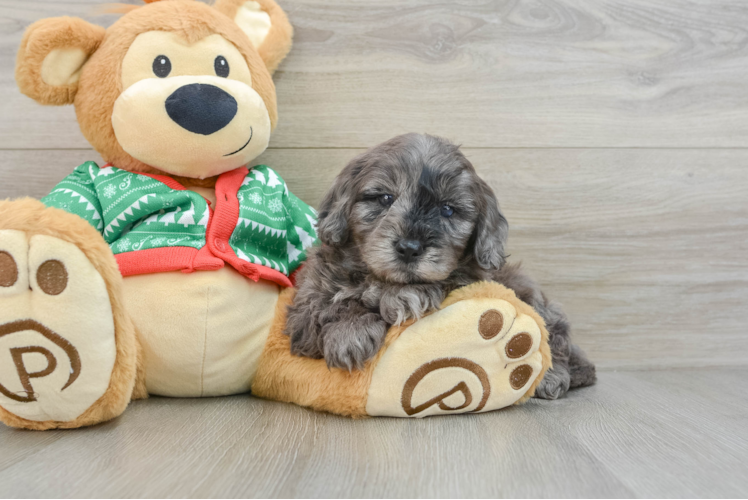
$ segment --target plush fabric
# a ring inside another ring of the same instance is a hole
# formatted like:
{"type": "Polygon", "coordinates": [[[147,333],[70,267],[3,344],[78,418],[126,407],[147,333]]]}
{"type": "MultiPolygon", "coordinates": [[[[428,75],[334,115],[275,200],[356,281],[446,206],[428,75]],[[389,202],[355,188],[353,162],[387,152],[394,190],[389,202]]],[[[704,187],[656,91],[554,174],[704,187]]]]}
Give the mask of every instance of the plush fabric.
{"type": "MultiPolygon", "coordinates": [[[[274,1],[268,0],[247,1],[243,0],[217,0],[214,7],[230,18],[235,20],[239,26],[246,30],[251,30],[259,24],[246,22],[250,19],[261,17],[256,14],[258,4],[263,11],[267,13],[271,23],[270,29],[264,37],[261,44],[258,48],[258,52],[265,63],[271,75],[274,73],[280,63],[287,55],[291,49],[293,34],[293,29],[285,13],[274,1]]],[[[256,42],[256,37],[252,37],[256,42]]]]}
{"type": "Polygon", "coordinates": [[[41,73],[41,78],[44,83],[50,86],[55,87],[74,85],[78,80],[80,76],[80,70],[87,59],[88,55],[82,48],[61,48],[53,49],[45,58],[42,64],[41,73]]]}
{"type": "Polygon", "coordinates": [[[441,310],[415,323],[403,332],[378,361],[369,389],[366,410],[369,415],[405,417],[410,416],[422,417],[457,412],[483,412],[499,409],[525,400],[533,394],[535,381],[541,379],[548,367],[542,351],[547,344],[547,332],[542,321],[520,311],[523,305],[511,291],[498,284],[483,282],[459,291],[460,298],[448,298],[441,310]],[[500,324],[496,331],[486,334],[485,318],[496,315],[500,324]],[[506,348],[513,344],[521,344],[525,341],[516,356],[506,348]],[[393,393],[402,395],[399,399],[391,397],[393,393]]]}
{"type": "Polygon", "coordinates": [[[76,94],[75,104],[79,124],[84,135],[106,161],[126,170],[151,173],[165,173],[161,169],[155,168],[134,158],[124,150],[117,140],[112,123],[114,104],[122,91],[121,64],[130,46],[138,35],[151,31],[166,31],[175,33],[189,43],[193,43],[213,34],[221,35],[235,46],[247,61],[252,77],[252,87],[263,100],[271,122],[271,128],[275,127],[277,116],[275,89],[265,64],[246,36],[233,21],[205,4],[192,0],[163,0],[134,10],[114,23],[107,31],[105,43],[93,55],[85,65],[78,85],[83,91],[76,94]]]}
{"type": "Polygon", "coordinates": [[[513,291],[502,287],[493,286],[489,287],[482,286],[478,283],[456,290],[447,297],[442,305],[443,308],[469,298],[480,299],[478,298],[499,299],[506,300],[511,303],[517,312],[530,318],[536,323],[541,326],[542,337],[538,352],[541,354],[543,369],[531,385],[526,393],[516,402],[521,404],[531,398],[534,394],[535,390],[545,374],[552,366],[552,360],[550,347],[548,343],[548,334],[543,319],[532,307],[518,299],[513,291]]]}
{"type": "MultiPolygon", "coordinates": [[[[55,428],[74,428],[93,424],[111,419],[122,413],[130,400],[135,386],[140,386],[138,379],[140,354],[135,328],[125,309],[122,296],[122,279],[111,251],[92,226],[79,217],[54,208],[47,208],[37,200],[24,199],[13,201],[0,201],[0,230],[13,230],[23,232],[28,239],[36,235],[42,235],[70,243],[83,253],[105,284],[107,294],[99,299],[109,302],[114,328],[114,337],[116,348],[116,358],[106,391],[93,405],[76,418],[66,421],[47,420],[43,421],[29,420],[12,413],[5,408],[5,403],[0,404],[0,420],[9,426],[41,430],[55,428]]],[[[9,310],[6,304],[7,296],[0,296],[3,310],[9,310]]],[[[144,397],[141,389],[137,395],[144,397]]]]}
{"type": "Polygon", "coordinates": [[[295,292],[291,289],[284,291],[278,303],[276,314],[252,389],[253,394],[264,398],[294,403],[314,409],[353,417],[376,416],[420,417],[436,414],[488,411],[523,402],[531,397],[537,384],[550,366],[550,355],[544,323],[534,310],[519,300],[512,291],[498,284],[482,282],[456,291],[448,296],[441,309],[416,322],[410,321],[389,330],[382,351],[361,370],[350,372],[340,369],[328,369],[324,361],[294,356],[290,352],[290,339],[282,333],[285,324],[286,308],[291,303],[295,292]],[[503,318],[503,328],[488,340],[481,336],[479,322],[486,311],[499,311],[503,318]],[[533,345],[520,357],[508,358],[506,348],[511,340],[522,333],[530,333],[533,345]],[[514,370],[524,366],[533,368],[528,378],[518,389],[511,386],[514,370]],[[428,372],[415,386],[412,394],[406,393],[408,383],[424,366],[428,372]],[[425,407],[409,414],[405,406],[415,409],[419,406],[425,407]],[[445,361],[446,365],[436,370],[430,369],[445,361]],[[483,381],[475,372],[487,373],[483,381]]]}
{"type": "Polygon", "coordinates": [[[196,397],[235,394],[249,391],[272,323],[280,287],[264,280],[257,283],[250,283],[232,268],[227,267],[216,271],[192,273],[187,275],[177,272],[133,276],[124,280],[124,295],[128,310],[139,312],[132,317],[139,331],[144,353],[147,391],[151,394],[175,397],[196,397]]]}
{"type": "Polygon", "coordinates": [[[43,104],[56,105],[71,104],[75,98],[81,73],[81,67],[74,64],[77,55],[84,54],[85,60],[98,49],[106,31],[103,27],[96,26],[78,18],[64,17],[41,20],[29,26],[24,35],[18,53],[15,76],[19,88],[21,92],[43,104]],[[53,61],[64,63],[55,69],[51,64],[53,61]]]}
{"type": "Polygon", "coordinates": [[[15,252],[15,261],[24,276],[21,281],[28,284],[28,288],[7,295],[0,313],[0,333],[13,333],[0,337],[0,379],[15,382],[11,385],[4,385],[4,407],[19,416],[34,421],[68,421],[77,418],[107,391],[116,355],[113,316],[104,281],[87,258],[74,244],[42,234],[33,235],[27,241],[25,232],[17,232],[14,238],[6,235],[1,240],[12,243],[14,239],[27,243],[28,248],[15,252]],[[37,399],[29,392],[43,392],[45,397],[37,399]],[[14,396],[20,400],[14,400],[7,396],[14,396]]]}
{"type": "Polygon", "coordinates": [[[42,201],[48,206],[59,208],[78,215],[99,230],[117,258],[123,275],[182,270],[216,270],[227,262],[255,281],[261,277],[285,286],[290,286],[289,276],[305,261],[306,250],[316,243],[315,211],[290,192],[282,178],[266,165],[255,166],[250,172],[245,168],[223,174],[218,181],[218,188],[226,197],[211,208],[202,196],[185,188],[171,178],[132,173],[109,166],[100,169],[94,162],[86,162],[59,183],[42,201]],[[219,245],[217,238],[219,226],[227,226],[219,245]],[[228,257],[222,255],[221,246],[224,252],[230,251],[228,257]],[[217,253],[210,250],[217,246],[217,253]],[[233,200],[234,206],[226,202],[233,200]]]}

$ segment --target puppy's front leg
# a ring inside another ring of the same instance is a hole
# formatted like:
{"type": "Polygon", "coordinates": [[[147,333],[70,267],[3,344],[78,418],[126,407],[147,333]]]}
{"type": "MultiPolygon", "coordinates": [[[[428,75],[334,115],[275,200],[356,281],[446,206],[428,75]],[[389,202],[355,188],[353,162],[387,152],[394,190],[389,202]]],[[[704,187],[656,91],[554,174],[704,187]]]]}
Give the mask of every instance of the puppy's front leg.
{"type": "Polygon", "coordinates": [[[380,301],[380,312],[385,321],[390,324],[398,325],[411,318],[419,319],[430,310],[438,310],[446,295],[443,286],[439,284],[429,284],[397,285],[389,284],[382,287],[380,301]]]}
{"type": "Polygon", "coordinates": [[[381,347],[389,326],[383,321],[382,317],[372,312],[357,301],[352,300],[337,306],[341,308],[337,312],[335,321],[327,323],[322,326],[321,333],[325,360],[328,366],[346,369],[350,371],[355,368],[363,369],[365,362],[374,357],[381,347]]]}

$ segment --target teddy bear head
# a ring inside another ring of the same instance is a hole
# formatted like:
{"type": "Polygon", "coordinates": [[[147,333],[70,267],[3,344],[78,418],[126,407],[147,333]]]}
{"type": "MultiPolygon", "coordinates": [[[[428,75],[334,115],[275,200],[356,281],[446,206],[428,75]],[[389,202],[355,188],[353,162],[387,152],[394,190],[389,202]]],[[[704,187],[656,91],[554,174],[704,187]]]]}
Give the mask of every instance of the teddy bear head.
{"type": "Polygon", "coordinates": [[[80,128],[87,139],[106,161],[121,169],[147,173],[166,173],[174,176],[204,179],[244,166],[265,150],[277,120],[276,94],[271,75],[291,48],[292,29],[284,13],[273,0],[218,0],[211,6],[195,0],[146,0],[143,6],[123,5],[118,8],[123,16],[107,29],[70,17],[44,19],[31,25],[25,33],[17,58],[16,79],[21,91],[41,104],[54,105],[74,104],[80,128]]]}

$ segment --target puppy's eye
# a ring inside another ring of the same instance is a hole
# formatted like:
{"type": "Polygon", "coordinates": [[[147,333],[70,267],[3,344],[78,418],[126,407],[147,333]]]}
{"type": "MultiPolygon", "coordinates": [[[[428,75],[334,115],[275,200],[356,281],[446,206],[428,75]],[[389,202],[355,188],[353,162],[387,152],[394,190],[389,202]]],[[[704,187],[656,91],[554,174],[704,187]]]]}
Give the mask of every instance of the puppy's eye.
{"type": "Polygon", "coordinates": [[[449,205],[445,204],[443,205],[442,205],[440,213],[441,213],[441,216],[448,218],[452,216],[454,213],[454,208],[449,205]]]}
{"type": "Polygon", "coordinates": [[[172,66],[169,58],[163,55],[159,55],[154,59],[152,67],[153,72],[156,76],[160,78],[164,78],[168,76],[172,70],[172,66]]]}
{"type": "Polygon", "coordinates": [[[383,194],[378,197],[378,200],[381,205],[385,207],[388,207],[392,205],[394,201],[394,196],[390,194],[383,194]]]}
{"type": "Polygon", "coordinates": [[[217,76],[225,78],[229,77],[230,70],[228,62],[223,56],[217,56],[214,62],[214,66],[215,70],[217,76]]]}

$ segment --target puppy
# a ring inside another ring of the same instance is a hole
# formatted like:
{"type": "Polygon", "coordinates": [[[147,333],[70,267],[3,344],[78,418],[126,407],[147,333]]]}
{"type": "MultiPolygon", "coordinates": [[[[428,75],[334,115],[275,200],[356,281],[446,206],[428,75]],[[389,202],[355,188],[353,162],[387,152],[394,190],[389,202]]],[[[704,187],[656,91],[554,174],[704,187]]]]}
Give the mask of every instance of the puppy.
{"type": "Polygon", "coordinates": [[[359,369],[379,351],[389,327],[438,308],[448,293],[457,288],[482,280],[492,280],[514,290],[519,298],[532,306],[546,321],[554,365],[536,390],[536,396],[548,399],[560,398],[571,388],[595,383],[595,367],[578,347],[571,344],[569,322],[561,308],[548,300],[534,281],[524,274],[518,265],[505,263],[505,246],[508,234],[508,224],[490,187],[481,179],[457,146],[443,139],[427,135],[405,134],[383,143],[355,158],[344,168],[322,202],[319,215],[318,236],[324,245],[311,251],[298,279],[298,291],[293,306],[289,307],[286,334],[290,336],[292,353],[313,358],[324,358],[330,368],[359,369]]]}

